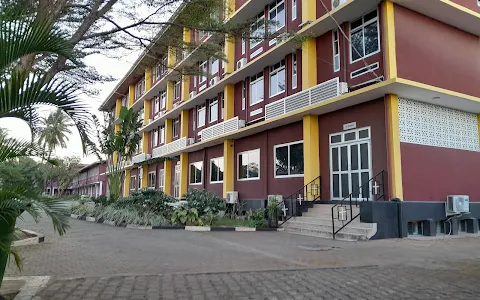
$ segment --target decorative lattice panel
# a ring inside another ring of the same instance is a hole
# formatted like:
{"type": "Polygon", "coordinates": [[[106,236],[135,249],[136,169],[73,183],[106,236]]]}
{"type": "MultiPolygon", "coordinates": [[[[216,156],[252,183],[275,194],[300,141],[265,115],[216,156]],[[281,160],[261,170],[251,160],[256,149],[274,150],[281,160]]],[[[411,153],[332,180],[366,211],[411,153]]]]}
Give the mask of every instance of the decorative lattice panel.
{"type": "Polygon", "coordinates": [[[401,142],[424,145],[465,150],[480,152],[478,126],[478,120],[475,114],[408,99],[399,98],[399,116],[400,138],[401,142]]]}

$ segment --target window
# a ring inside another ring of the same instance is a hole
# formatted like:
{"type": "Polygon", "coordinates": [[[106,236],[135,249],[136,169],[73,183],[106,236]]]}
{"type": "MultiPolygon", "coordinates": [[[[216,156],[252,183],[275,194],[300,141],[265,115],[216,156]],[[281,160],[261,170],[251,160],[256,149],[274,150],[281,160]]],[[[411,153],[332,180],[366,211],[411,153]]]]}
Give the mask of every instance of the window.
{"type": "Polygon", "coordinates": [[[219,158],[214,158],[210,160],[210,183],[219,183],[223,182],[224,159],[223,157],[222,157],[217,157],[219,158]]]}
{"type": "Polygon", "coordinates": [[[256,17],[256,21],[251,25],[251,32],[250,45],[250,49],[252,49],[258,45],[259,44],[260,44],[265,35],[265,29],[264,12],[262,12],[256,17]]]}
{"type": "Polygon", "coordinates": [[[199,30],[199,40],[202,40],[206,35],[207,37],[208,32],[203,30],[199,30]]]}
{"type": "Polygon", "coordinates": [[[260,178],[260,149],[253,150],[247,151],[238,154],[238,180],[254,180],[260,178]]]}
{"type": "Polygon", "coordinates": [[[258,74],[250,78],[250,105],[253,105],[262,102],[264,98],[264,88],[263,71],[258,74]]]}
{"type": "Polygon", "coordinates": [[[208,70],[207,67],[207,61],[205,61],[200,64],[200,71],[201,75],[200,76],[200,80],[199,84],[200,84],[204,83],[207,79],[208,70]]]}
{"type": "Polygon", "coordinates": [[[244,37],[242,37],[241,42],[242,55],[246,53],[246,38],[244,37]]]}
{"type": "Polygon", "coordinates": [[[158,129],[154,129],[153,132],[152,139],[153,139],[152,143],[153,147],[156,147],[158,144],[158,136],[159,132],[158,129]]]}
{"type": "Polygon", "coordinates": [[[166,107],[166,91],[162,91],[161,93],[160,91],[160,110],[165,109],[166,107]]]}
{"type": "Polygon", "coordinates": [[[292,3],[292,21],[295,20],[296,20],[297,16],[297,0],[292,0],[291,5],[292,3]]]}
{"type": "Polygon", "coordinates": [[[217,98],[213,98],[209,104],[209,121],[210,123],[214,122],[218,120],[218,100],[217,98]]]}
{"type": "Polygon", "coordinates": [[[303,140],[302,142],[297,142],[274,146],[275,163],[275,177],[292,177],[303,176],[304,172],[303,140]]]}
{"type": "Polygon", "coordinates": [[[154,171],[149,173],[148,174],[148,178],[147,182],[148,184],[148,188],[155,189],[156,179],[156,172],[154,171]]]}
{"type": "Polygon", "coordinates": [[[202,172],[203,162],[196,162],[190,164],[190,178],[189,183],[192,185],[197,184],[201,184],[202,182],[202,172]]]}
{"type": "Polygon", "coordinates": [[[144,109],[143,109],[139,111],[139,121],[142,122],[143,125],[144,117],[144,109]]]}
{"type": "Polygon", "coordinates": [[[160,98],[159,96],[155,96],[154,99],[154,114],[157,114],[159,112],[160,108],[160,98]]]}
{"type": "Polygon", "coordinates": [[[246,106],[246,82],[244,81],[242,81],[242,110],[245,110],[246,106]]]}
{"type": "Polygon", "coordinates": [[[292,89],[296,89],[298,84],[297,77],[298,79],[297,74],[298,70],[297,69],[297,54],[292,54],[292,89]]]}
{"type": "Polygon", "coordinates": [[[340,69],[340,61],[339,42],[339,35],[338,30],[334,30],[332,33],[333,45],[333,64],[334,72],[338,72],[340,69]]]}
{"type": "Polygon", "coordinates": [[[133,191],[136,189],[136,176],[131,176],[130,179],[130,190],[133,191]]]}
{"type": "Polygon", "coordinates": [[[198,124],[198,128],[205,126],[205,117],[206,111],[205,113],[206,108],[205,105],[202,105],[198,107],[198,124]]]}
{"type": "Polygon", "coordinates": [[[126,96],[125,95],[122,99],[122,107],[127,107],[128,105],[128,97],[126,96]]]}
{"type": "Polygon", "coordinates": [[[159,180],[158,184],[159,188],[160,191],[164,191],[164,178],[165,170],[163,169],[159,169],[159,176],[158,180],[159,180]]]}
{"type": "Polygon", "coordinates": [[[178,137],[179,135],[179,118],[175,118],[177,119],[173,119],[173,137],[178,137]]]}
{"type": "Polygon", "coordinates": [[[212,75],[218,73],[219,71],[219,60],[216,58],[212,58],[210,59],[211,69],[211,73],[212,75]]]}
{"type": "Polygon", "coordinates": [[[162,58],[161,69],[161,75],[165,75],[168,71],[168,56],[166,55],[162,58]]]}
{"type": "Polygon", "coordinates": [[[282,60],[282,61],[273,66],[270,67],[270,97],[274,96],[285,91],[285,60],[282,60]]]}
{"type": "Polygon", "coordinates": [[[159,133],[160,137],[160,144],[164,144],[165,142],[165,126],[163,125],[161,126],[160,127],[159,133]]]}
{"type": "Polygon", "coordinates": [[[195,76],[197,75],[193,76],[193,85],[195,89],[197,86],[197,76],[195,76]]]}
{"type": "Polygon", "coordinates": [[[140,98],[143,94],[145,91],[145,78],[142,78],[135,86],[135,98],[136,100],[140,98]]]}
{"type": "Polygon", "coordinates": [[[380,43],[378,23],[378,17],[376,10],[351,23],[350,24],[350,33],[351,47],[350,52],[351,58],[351,62],[354,62],[362,58],[367,57],[374,54],[378,52],[380,48],[380,43]]]}
{"type": "Polygon", "coordinates": [[[221,116],[222,120],[225,118],[224,113],[225,104],[224,101],[224,94],[222,93],[220,97],[221,97],[221,116]]]}
{"type": "Polygon", "coordinates": [[[269,30],[270,34],[277,32],[277,31],[285,26],[285,5],[284,0],[276,0],[275,2],[270,5],[269,13],[269,17],[270,21],[273,21],[272,24],[269,24],[269,30]]]}
{"type": "MultiPolygon", "coordinates": [[[[138,181],[137,179],[138,183],[137,181],[138,185],[138,189],[139,191],[142,187],[142,179],[141,175],[138,175],[138,181]]],[[[140,170],[139,171],[140,173],[140,170]]]]}
{"type": "Polygon", "coordinates": [[[181,84],[181,82],[179,81],[174,81],[174,99],[176,99],[180,98],[181,84]]]}
{"type": "Polygon", "coordinates": [[[155,81],[158,81],[167,71],[167,58],[165,55],[155,66],[153,72],[153,76],[155,81]]]}

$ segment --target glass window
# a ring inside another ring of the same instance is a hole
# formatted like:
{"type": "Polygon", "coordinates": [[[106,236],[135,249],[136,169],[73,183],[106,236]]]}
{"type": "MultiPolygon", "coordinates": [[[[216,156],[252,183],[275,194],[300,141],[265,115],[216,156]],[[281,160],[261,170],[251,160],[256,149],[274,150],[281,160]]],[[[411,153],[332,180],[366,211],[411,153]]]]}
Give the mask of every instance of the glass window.
{"type": "Polygon", "coordinates": [[[150,188],[155,189],[156,179],[156,173],[155,171],[153,172],[148,173],[148,179],[147,184],[148,182],[148,188],[150,188]]]}
{"type": "Polygon", "coordinates": [[[166,91],[161,91],[160,94],[160,108],[161,110],[166,108],[166,91]]]}
{"type": "Polygon", "coordinates": [[[139,99],[142,96],[145,91],[145,78],[142,78],[135,86],[135,100],[139,99]]]}
{"type": "Polygon", "coordinates": [[[218,102],[217,98],[216,98],[212,100],[209,105],[209,123],[214,122],[218,120],[218,102]]]}
{"type": "Polygon", "coordinates": [[[181,84],[181,82],[179,81],[175,81],[174,84],[174,99],[176,99],[180,98],[181,84]]]}
{"type": "Polygon", "coordinates": [[[285,26],[285,7],[284,0],[276,0],[275,2],[270,5],[269,16],[269,20],[273,22],[269,25],[269,32],[272,34],[276,32],[285,26]]]}
{"type": "Polygon", "coordinates": [[[164,75],[168,72],[168,57],[166,54],[162,59],[161,74],[164,75]]]}
{"type": "Polygon", "coordinates": [[[163,125],[161,126],[160,127],[159,135],[160,137],[160,144],[164,144],[165,142],[165,126],[163,125]]]}
{"type": "Polygon", "coordinates": [[[179,135],[179,118],[177,118],[173,120],[173,137],[178,137],[179,135]]]}
{"type": "Polygon", "coordinates": [[[201,105],[203,106],[199,106],[198,111],[198,128],[205,126],[206,112],[205,113],[206,108],[205,105],[201,105]]]}
{"type": "Polygon", "coordinates": [[[253,150],[247,151],[238,154],[238,180],[256,179],[260,179],[260,149],[253,150]]]}
{"type": "Polygon", "coordinates": [[[262,102],[264,99],[264,88],[263,71],[255,76],[251,77],[250,88],[250,105],[253,105],[262,102]]]}
{"type": "Polygon", "coordinates": [[[207,61],[205,61],[200,64],[200,70],[201,74],[200,75],[200,79],[199,84],[200,84],[204,83],[207,79],[208,70],[207,65],[207,61]]]}
{"type": "MultiPolygon", "coordinates": [[[[137,181],[138,185],[138,189],[139,191],[142,187],[142,179],[141,175],[138,175],[137,181]]],[[[140,173],[140,168],[139,171],[140,173]]]]}
{"type": "Polygon", "coordinates": [[[241,43],[242,51],[242,55],[246,53],[246,38],[244,37],[242,37],[241,43]]]}
{"type": "Polygon", "coordinates": [[[122,107],[127,107],[128,105],[128,97],[126,96],[125,95],[122,99],[122,107]]]}
{"type": "Polygon", "coordinates": [[[222,157],[217,157],[219,158],[215,158],[211,159],[210,164],[210,182],[213,183],[218,183],[223,182],[224,158],[222,157]]]}
{"type": "Polygon", "coordinates": [[[285,60],[282,60],[282,61],[273,66],[270,67],[270,97],[276,95],[285,91],[285,60]]]}
{"type": "Polygon", "coordinates": [[[154,114],[157,114],[159,112],[160,108],[160,98],[159,96],[155,96],[154,99],[154,114]]]}
{"type": "Polygon", "coordinates": [[[153,132],[152,139],[153,139],[152,143],[153,147],[156,147],[158,144],[158,133],[159,135],[158,129],[154,129],[153,132]]]}
{"type": "Polygon", "coordinates": [[[130,190],[135,190],[136,188],[136,176],[131,176],[130,181],[130,190]]]}
{"type": "Polygon", "coordinates": [[[258,16],[257,14],[256,20],[251,26],[251,28],[250,49],[252,49],[256,46],[261,43],[265,35],[265,29],[264,12],[261,12],[258,16]]]}
{"type": "Polygon", "coordinates": [[[139,120],[143,125],[144,118],[144,113],[145,115],[144,110],[145,109],[141,109],[139,112],[139,120]]]}
{"type": "Polygon", "coordinates": [[[242,81],[242,110],[245,110],[246,108],[246,82],[244,81],[242,81]]]}
{"type": "Polygon", "coordinates": [[[201,184],[202,182],[202,172],[203,162],[196,162],[191,164],[190,165],[190,178],[189,183],[192,184],[201,184]]]}
{"type": "Polygon", "coordinates": [[[211,61],[211,73],[212,75],[218,73],[219,71],[219,60],[216,58],[211,58],[210,63],[211,61]]]}
{"type": "Polygon", "coordinates": [[[160,191],[164,191],[164,179],[165,175],[164,177],[165,172],[164,169],[160,169],[159,172],[159,189],[160,191]]]}
{"type": "Polygon", "coordinates": [[[304,173],[303,145],[303,142],[294,142],[296,143],[275,146],[275,177],[290,176],[303,175],[304,173]]]}
{"type": "Polygon", "coordinates": [[[340,70],[340,61],[339,42],[339,37],[338,30],[334,30],[332,33],[333,43],[333,62],[334,72],[336,72],[340,70]]]}
{"type": "Polygon", "coordinates": [[[377,11],[375,10],[350,24],[351,56],[351,62],[354,62],[362,58],[366,57],[379,51],[380,47],[379,42],[379,35],[378,20],[377,11]]]}
{"type": "Polygon", "coordinates": [[[292,89],[298,88],[297,87],[298,82],[297,80],[298,76],[297,75],[297,54],[293,54],[292,57],[292,89]]]}

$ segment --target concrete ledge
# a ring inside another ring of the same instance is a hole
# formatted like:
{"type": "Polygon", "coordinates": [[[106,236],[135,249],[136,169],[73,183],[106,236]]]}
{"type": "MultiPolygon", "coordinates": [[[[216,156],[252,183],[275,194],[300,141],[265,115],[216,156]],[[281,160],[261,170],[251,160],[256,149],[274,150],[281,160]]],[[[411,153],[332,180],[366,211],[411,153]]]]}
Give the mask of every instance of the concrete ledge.
{"type": "Polygon", "coordinates": [[[204,226],[206,227],[200,226],[185,226],[185,230],[190,231],[210,231],[211,229],[211,227],[204,226]]]}
{"type": "Polygon", "coordinates": [[[17,277],[5,277],[3,281],[16,280],[22,280],[25,282],[24,286],[20,288],[20,293],[15,296],[14,300],[26,300],[39,299],[36,294],[44,288],[45,288],[51,276],[19,276],[17,277]]]}
{"type": "Polygon", "coordinates": [[[70,214],[70,217],[74,219],[79,219],[80,216],[75,214],[70,214]]]}
{"type": "Polygon", "coordinates": [[[116,226],[114,221],[105,221],[102,223],[108,225],[112,226],[116,226]]]}
{"type": "Polygon", "coordinates": [[[86,217],[86,221],[91,222],[95,222],[96,220],[96,218],[92,217],[86,217]]]}
{"type": "Polygon", "coordinates": [[[39,244],[44,242],[44,235],[30,230],[22,229],[20,230],[22,231],[32,235],[35,235],[35,237],[33,237],[17,241],[14,241],[12,245],[14,247],[24,246],[31,245],[39,244]]]}

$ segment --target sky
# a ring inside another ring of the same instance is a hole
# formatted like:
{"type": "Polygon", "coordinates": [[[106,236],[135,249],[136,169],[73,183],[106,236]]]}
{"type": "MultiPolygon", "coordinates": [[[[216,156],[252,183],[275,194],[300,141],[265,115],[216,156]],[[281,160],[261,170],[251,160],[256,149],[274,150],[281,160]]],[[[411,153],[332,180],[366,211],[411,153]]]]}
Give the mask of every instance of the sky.
{"type": "MultiPolygon", "coordinates": [[[[99,91],[98,96],[88,96],[83,94],[79,97],[89,102],[93,110],[101,122],[104,115],[97,110],[100,105],[112,91],[120,80],[127,72],[140,54],[140,52],[134,52],[129,55],[116,60],[99,54],[93,55],[86,58],[86,63],[91,66],[94,66],[101,74],[113,76],[117,80],[107,83],[94,85],[99,91]]],[[[74,156],[78,156],[82,158],[82,163],[92,163],[98,159],[95,155],[84,156],[82,151],[81,140],[79,135],[74,127],[73,133],[69,138],[66,149],[57,149],[55,153],[57,157],[74,156]]],[[[18,139],[25,139],[30,140],[31,136],[29,128],[27,124],[21,120],[12,118],[2,118],[0,121],[0,127],[7,129],[10,135],[18,139]]],[[[40,113],[46,116],[52,109],[44,108],[40,113]]]]}

